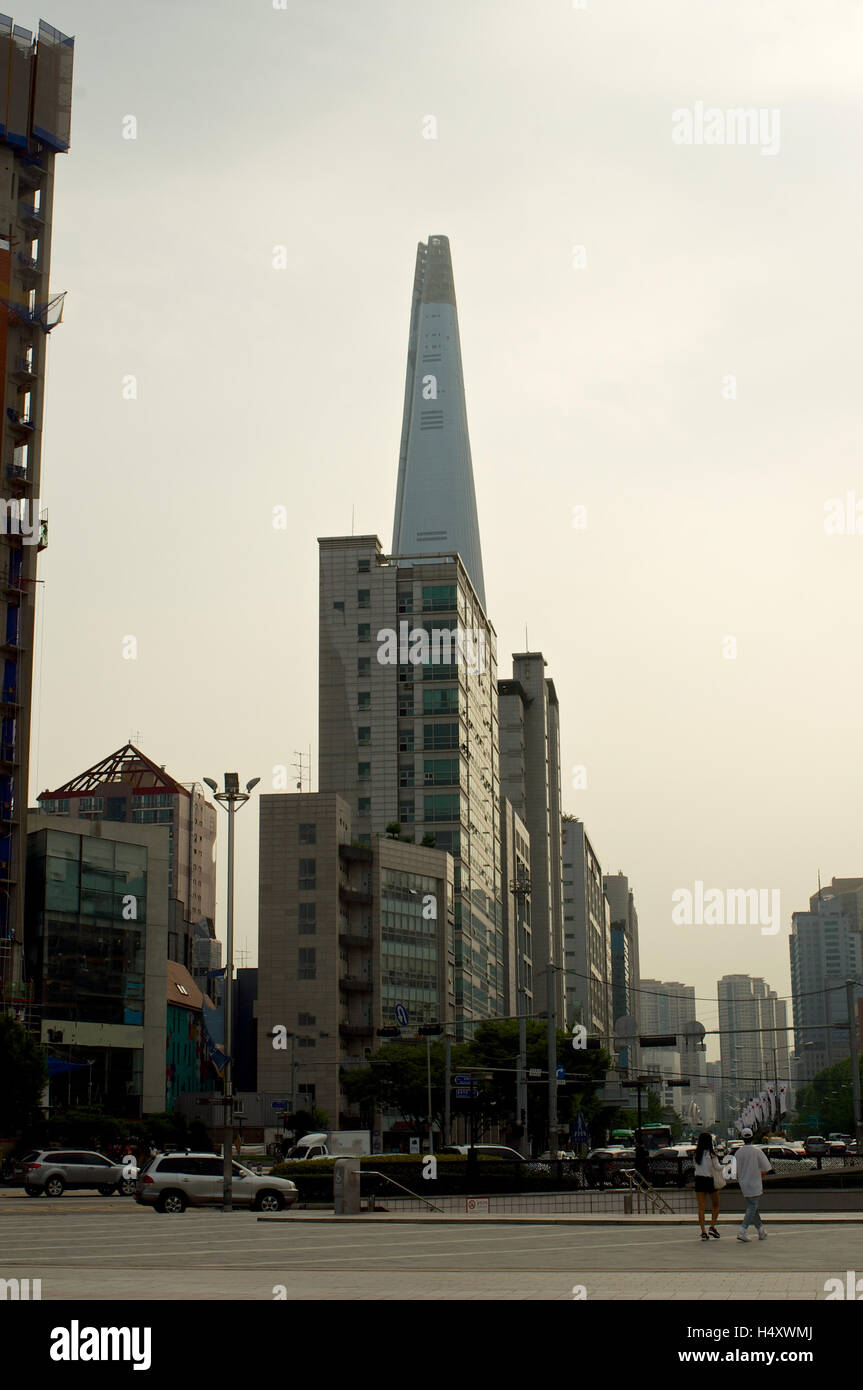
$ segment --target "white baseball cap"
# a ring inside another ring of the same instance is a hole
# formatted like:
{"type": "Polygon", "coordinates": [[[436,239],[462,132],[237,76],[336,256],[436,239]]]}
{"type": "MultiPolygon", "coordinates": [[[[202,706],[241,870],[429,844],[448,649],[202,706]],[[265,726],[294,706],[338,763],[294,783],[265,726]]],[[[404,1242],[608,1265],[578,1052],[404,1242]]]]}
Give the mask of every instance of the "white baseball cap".
{"type": "Polygon", "coordinates": [[[744,1128],[741,1132],[741,1136],[745,1139],[753,1137],[753,1131],[749,1128],[744,1128]]]}

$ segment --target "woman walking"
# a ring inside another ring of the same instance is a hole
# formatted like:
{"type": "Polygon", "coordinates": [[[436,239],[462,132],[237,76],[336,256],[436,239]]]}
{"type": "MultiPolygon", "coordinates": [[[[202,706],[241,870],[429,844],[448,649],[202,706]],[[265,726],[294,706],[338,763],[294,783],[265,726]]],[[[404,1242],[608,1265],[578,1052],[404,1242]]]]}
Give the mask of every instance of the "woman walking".
{"type": "Polygon", "coordinates": [[[721,1169],[718,1159],[714,1154],[712,1137],[710,1133],[704,1132],[699,1136],[694,1157],[695,1179],[695,1191],[697,1196],[698,1216],[701,1232],[701,1239],[705,1241],[711,1237],[719,1239],[719,1233],[716,1228],[719,1212],[719,1181],[721,1181],[721,1169]],[[711,1224],[708,1232],[705,1228],[705,1212],[706,1198],[709,1193],[712,1204],[711,1224]]]}

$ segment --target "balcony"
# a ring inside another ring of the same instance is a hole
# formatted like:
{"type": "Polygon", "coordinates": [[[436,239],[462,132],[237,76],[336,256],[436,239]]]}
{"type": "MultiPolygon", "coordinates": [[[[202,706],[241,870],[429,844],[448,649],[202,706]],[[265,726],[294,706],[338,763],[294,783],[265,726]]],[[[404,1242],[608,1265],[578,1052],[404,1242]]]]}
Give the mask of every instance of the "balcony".
{"type": "Polygon", "coordinates": [[[339,940],[340,944],[347,946],[370,947],[372,939],[371,929],[364,929],[359,927],[349,926],[348,928],[340,927],[339,932],[339,940]]]}
{"type": "Polygon", "coordinates": [[[44,222],[44,214],[40,206],[38,209],[34,204],[27,203],[24,207],[19,209],[22,219],[40,225],[44,222]]]}
{"type": "Polygon", "coordinates": [[[5,474],[7,481],[19,493],[27,487],[30,481],[29,475],[27,469],[15,463],[6,466],[5,474]]]}
{"type": "Polygon", "coordinates": [[[370,889],[356,889],[347,887],[346,885],[339,884],[339,897],[341,901],[347,904],[352,904],[370,906],[372,902],[372,895],[370,889]]]}
{"type": "Polygon", "coordinates": [[[16,356],[13,361],[12,370],[14,375],[26,377],[34,377],[36,373],[33,359],[20,356],[16,356]]]}
{"type": "Polygon", "coordinates": [[[350,862],[361,862],[370,863],[372,860],[372,851],[369,846],[365,846],[350,844],[339,844],[339,855],[341,859],[350,862]]]}
{"type": "Polygon", "coordinates": [[[7,416],[13,428],[25,432],[29,432],[35,429],[35,424],[31,417],[22,415],[19,411],[12,407],[7,407],[7,416]]]}
{"type": "MultiPolygon", "coordinates": [[[[374,1031],[372,1023],[340,1023],[339,1028],[339,1032],[342,1037],[351,1038],[358,1038],[372,1035],[374,1031]]],[[[2,872],[0,872],[0,878],[2,878],[2,872]]]]}
{"type": "Polygon", "coordinates": [[[340,979],[340,987],[345,990],[354,992],[369,993],[373,991],[373,981],[355,976],[345,976],[340,979]]]}

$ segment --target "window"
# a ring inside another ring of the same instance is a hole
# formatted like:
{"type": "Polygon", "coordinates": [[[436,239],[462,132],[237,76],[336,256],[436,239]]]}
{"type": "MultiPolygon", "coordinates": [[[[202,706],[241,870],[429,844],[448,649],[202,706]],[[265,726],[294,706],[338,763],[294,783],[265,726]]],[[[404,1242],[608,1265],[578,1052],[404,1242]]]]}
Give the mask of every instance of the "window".
{"type": "Polygon", "coordinates": [[[357,676],[370,676],[371,672],[371,659],[368,657],[360,657],[357,661],[357,676]]]}
{"type": "Polygon", "coordinates": [[[359,726],[357,740],[359,745],[368,745],[371,741],[371,726],[359,726]]]}
{"type": "Polygon", "coordinates": [[[299,1013],[297,1017],[298,1026],[314,1026],[316,1023],[316,1016],[306,1013],[299,1013]]]}
{"type": "Polygon", "coordinates": [[[424,799],[425,804],[424,821],[456,821],[460,820],[459,796],[456,792],[452,794],[432,795],[426,795],[424,799]]]}
{"type": "Polygon", "coordinates": [[[316,930],[316,903],[300,903],[298,906],[298,934],[314,934],[316,930]]]}
{"type": "Polygon", "coordinates": [[[344,615],[345,607],[344,601],[334,601],[333,605],[333,609],[340,612],[344,615]]]}
{"type": "Polygon", "coordinates": [[[315,1047],[317,1041],[313,1038],[301,1036],[298,1039],[298,1046],[301,1048],[306,1048],[315,1047]]]}
{"type": "Polygon", "coordinates": [[[299,843],[306,845],[316,845],[316,827],[315,823],[299,823],[299,843]]]}
{"type": "Polygon", "coordinates": [[[361,762],[357,764],[357,772],[358,780],[362,781],[366,780],[370,780],[371,774],[371,766],[370,762],[361,762]]]}
{"type": "Polygon", "coordinates": [[[414,766],[411,764],[399,768],[399,783],[400,787],[414,787],[414,766]]]}
{"type": "Polygon", "coordinates": [[[457,759],[424,760],[424,783],[435,785],[459,785],[459,763],[457,759]]]}
{"type": "Polygon", "coordinates": [[[423,713],[426,715],[458,713],[459,692],[457,687],[440,689],[423,689],[423,713]]]}
{"type": "Polygon", "coordinates": [[[358,800],[358,816],[369,816],[371,813],[371,797],[360,797],[358,800]]]}
{"type": "Polygon", "coordinates": [[[371,696],[370,692],[358,692],[357,699],[357,709],[361,711],[370,710],[371,696]]]}
{"type": "Polygon", "coordinates": [[[397,592],[397,608],[399,613],[413,613],[413,600],[412,589],[408,588],[406,589],[399,589],[397,592]]]}
{"type": "Polygon", "coordinates": [[[402,688],[399,693],[398,712],[400,717],[412,717],[414,713],[414,709],[413,692],[402,688]]]}
{"type": "Polygon", "coordinates": [[[370,590],[366,589],[361,589],[357,591],[357,606],[360,608],[366,608],[370,607],[370,590]]]}
{"type": "Polygon", "coordinates": [[[422,586],[422,607],[424,612],[448,610],[455,610],[456,604],[457,585],[446,585],[422,586]]]}
{"type": "Polygon", "coordinates": [[[414,752],[414,737],[412,729],[399,732],[399,752],[414,752]]]}
{"type": "Polygon", "coordinates": [[[423,745],[425,750],[440,749],[457,749],[460,743],[459,732],[459,723],[450,723],[429,724],[423,725],[423,745]]]}
{"type": "Polygon", "coordinates": [[[403,665],[398,667],[398,679],[400,683],[412,683],[414,679],[414,668],[409,665],[407,666],[403,665]]]}
{"type": "Polygon", "coordinates": [[[316,889],[316,861],[314,858],[310,859],[300,858],[299,864],[298,889],[307,891],[316,889]]]}
{"type": "Polygon", "coordinates": [[[370,559],[359,559],[357,567],[358,573],[370,573],[370,559]]]}
{"type": "Polygon", "coordinates": [[[298,979],[303,980],[314,980],[316,977],[316,952],[315,948],[299,948],[298,953],[298,979]]]}
{"type": "Polygon", "coordinates": [[[401,802],[399,805],[399,821],[404,824],[413,823],[415,819],[415,810],[413,802],[401,802]]]}
{"type": "Polygon", "coordinates": [[[370,624],[364,623],[357,626],[357,641],[370,641],[370,624]]]}

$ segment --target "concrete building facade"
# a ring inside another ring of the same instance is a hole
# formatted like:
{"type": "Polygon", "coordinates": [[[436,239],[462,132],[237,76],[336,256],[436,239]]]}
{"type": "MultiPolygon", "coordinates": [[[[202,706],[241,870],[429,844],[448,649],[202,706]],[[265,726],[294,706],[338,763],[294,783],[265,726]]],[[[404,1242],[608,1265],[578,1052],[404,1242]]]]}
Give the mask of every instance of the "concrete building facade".
{"type": "MultiPolygon", "coordinates": [[[[513,654],[513,678],[498,681],[501,789],[528,830],[531,848],[531,893],[533,972],[544,972],[550,961],[554,966],[556,1016],[562,1028],[568,1016],[565,970],[559,706],[553,682],[545,676],[546,661],[540,652],[513,654]]],[[[534,1004],[538,1012],[546,1011],[546,984],[535,979],[534,1004]]]]}
{"type": "Polygon", "coordinates": [[[535,1014],[532,933],[532,894],[529,832],[508,799],[503,797],[501,808],[501,855],[504,913],[505,973],[505,993],[502,1012],[509,1017],[535,1014]]]}
{"type": "Polygon", "coordinates": [[[379,1047],[378,1028],[396,1025],[396,1004],[407,1010],[410,1029],[426,1022],[452,1026],[455,1014],[454,864],[448,853],[374,833],[362,844],[355,837],[351,806],[337,793],[262,796],[261,800],[258,1001],[258,1089],[269,1094],[280,1094],[296,1109],[323,1108],[332,1127],[358,1128],[360,1116],[349,1108],[340,1081],[347,1069],[366,1066],[368,1055],[379,1047]],[[288,1030],[288,1047],[272,1036],[280,1028],[288,1030]]]}
{"type": "Polygon", "coordinates": [[[500,850],[500,800],[495,635],[459,557],[385,556],[376,536],[321,539],[319,682],[319,791],[342,796],[349,806],[354,837],[368,845],[393,822],[418,843],[450,852],[455,865],[456,1004],[460,1019],[482,1019],[505,1012],[505,952],[500,850]]]}
{"type": "Polygon", "coordinates": [[[588,1035],[599,1035],[603,1040],[602,1045],[614,1052],[610,906],[604,891],[602,868],[582,822],[575,818],[563,820],[563,881],[566,970],[567,1018],[569,1023],[580,1022],[587,1027],[588,1035]]]}

